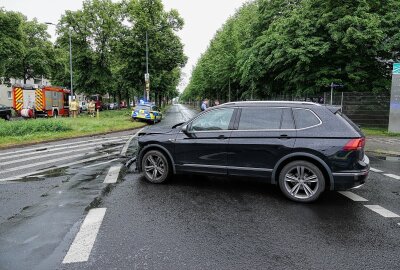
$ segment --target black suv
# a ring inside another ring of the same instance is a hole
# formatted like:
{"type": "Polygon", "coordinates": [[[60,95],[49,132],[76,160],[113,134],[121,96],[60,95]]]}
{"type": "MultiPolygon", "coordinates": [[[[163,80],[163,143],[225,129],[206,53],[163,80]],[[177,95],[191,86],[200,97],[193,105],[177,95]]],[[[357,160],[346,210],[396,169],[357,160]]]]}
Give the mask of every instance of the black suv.
{"type": "Polygon", "coordinates": [[[146,179],[153,183],[162,183],[169,179],[172,174],[193,173],[234,176],[259,177],[279,186],[284,195],[295,201],[308,202],[316,200],[324,190],[343,190],[362,185],[369,174],[369,159],[364,153],[365,138],[360,129],[336,107],[322,106],[318,104],[306,102],[253,102],[232,102],[208,109],[191,120],[168,129],[153,127],[142,132],[138,138],[137,167],[139,172],[143,172],[146,179]]]}

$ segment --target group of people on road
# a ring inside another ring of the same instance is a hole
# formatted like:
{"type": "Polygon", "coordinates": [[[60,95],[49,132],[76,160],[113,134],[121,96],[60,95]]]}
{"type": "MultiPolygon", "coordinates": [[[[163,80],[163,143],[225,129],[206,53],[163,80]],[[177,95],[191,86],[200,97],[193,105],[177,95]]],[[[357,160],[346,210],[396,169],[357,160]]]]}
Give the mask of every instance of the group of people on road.
{"type": "MultiPolygon", "coordinates": [[[[74,96],[72,100],[69,104],[69,108],[71,115],[71,117],[76,118],[80,109],[79,104],[79,103],[74,96]]],[[[88,115],[92,117],[96,116],[95,115],[96,107],[94,100],[90,100],[90,101],[88,105],[88,115]]]]}
{"type": "MultiPolygon", "coordinates": [[[[207,98],[203,100],[201,106],[201,111],[205,111],[208,107],[209,109],[209,101],[207,98]]],[[[214,100],[214,102],[213,106],[217,106],[221,104],[220,103],[219,100],[214,100]]]]}

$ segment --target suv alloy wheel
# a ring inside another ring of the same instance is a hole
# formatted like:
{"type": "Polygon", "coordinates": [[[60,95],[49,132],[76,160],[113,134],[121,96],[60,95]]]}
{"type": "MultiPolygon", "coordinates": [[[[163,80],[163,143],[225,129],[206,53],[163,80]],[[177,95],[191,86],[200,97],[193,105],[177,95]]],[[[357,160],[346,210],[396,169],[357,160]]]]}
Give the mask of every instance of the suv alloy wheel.
{"type": "Polygon", "coordinates": [[[323,175],[321,171],[318,167],[308,161],[299,161],[295,161],[288,164],[283,168],[279,176],[279,185],[281,190],[285,196],[294,201],[301,202],[311,202],[316,200],[325,189],[325,180],[323,175]]]}
{"type": "Polygon", "coordinates": [[[157,150],[151,150],[144,154],[142,161],[142,168],[145,177],[149,182],[154,183],[162,183],[168,180],[170,173],[170,169],[169,164],[167,159],[163,153],[157,150]]]}

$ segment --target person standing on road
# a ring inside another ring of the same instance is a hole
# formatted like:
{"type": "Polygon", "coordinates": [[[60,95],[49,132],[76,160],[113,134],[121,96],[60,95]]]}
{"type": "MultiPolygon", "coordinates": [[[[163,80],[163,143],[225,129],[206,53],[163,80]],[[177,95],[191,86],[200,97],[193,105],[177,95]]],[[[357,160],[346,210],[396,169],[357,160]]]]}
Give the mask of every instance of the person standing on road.
{"type": "Polygon", "coordinates": [[[74,97],[70,103],[69,107],[71,114],[72,117],[75,118],[77,117],[78,110],[79,108],[79,104],[76,100],[74,97]]]}
{"type": "Polygon", "coordinates": [[[201,111],[205,111],[208,107],[208,99],[204,99],[202,104],[201,107],[201,111]]]}

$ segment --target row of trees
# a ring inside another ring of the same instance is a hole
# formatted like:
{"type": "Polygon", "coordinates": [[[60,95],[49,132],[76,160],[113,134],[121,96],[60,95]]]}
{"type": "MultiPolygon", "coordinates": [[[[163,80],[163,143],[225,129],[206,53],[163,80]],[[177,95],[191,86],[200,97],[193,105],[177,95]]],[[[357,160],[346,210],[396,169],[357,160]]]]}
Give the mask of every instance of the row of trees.
{"type": "Polygon", "coordinates": [[[73,87],[76,92],[91,94],[102,94],[109,93],[119,100],[130,99],[134,96],[143,96],[145,84],[144,77],[146,70],[146,31],[148,35],[151,99],[160,103],[163,98],[169,99],[178,95],[177,89],[180,79],[181,69],[185,64],[187,59],[183,52],[183,46],[176,32],[182,29],[184,23],[177,10],[165,11],[161,0],[125,0],[114,4],[111,0],[84,0],[82,9],[77,11],[66,11],[57,25],[57,39],[54,45],[50,42],[46,24],[28,20],[23,15],[19,13],[0,10],[0,76],[26,79],[43,76],[50,78],[54,85],[70,86],[69,59],[69,38],[71,36],[73,60],[73,87]]]}
{"type": "Polygon", "coordinates": [[[331,83],[343,84],[347,91],[369,91],[377,93],[386,92],[390,89],[390,75],[392,62],[400,59],[400,2],[396,0],[351,0],[255,0],[244,5],[225,23],[212,40],[206,52],[202,55],[193,71],[191,80],[181,97],[185,100],[208,97],[227,100],[244,99],[262,99],[277,95],[311,96],[328,90],[331,83]]]}

